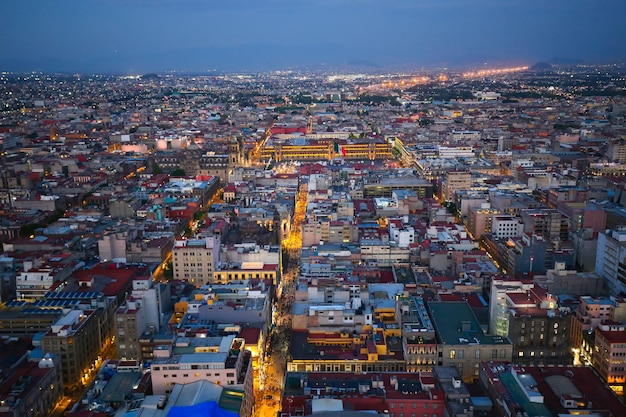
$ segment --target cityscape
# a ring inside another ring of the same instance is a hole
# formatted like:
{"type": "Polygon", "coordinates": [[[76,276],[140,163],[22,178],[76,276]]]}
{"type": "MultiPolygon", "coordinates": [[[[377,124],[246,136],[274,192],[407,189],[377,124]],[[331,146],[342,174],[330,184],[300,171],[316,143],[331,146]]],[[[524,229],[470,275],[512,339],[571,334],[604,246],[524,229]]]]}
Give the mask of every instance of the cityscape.
{"type": "Polygon", "coordinates": [[[391,72],[370,69],[362,72],[285,70],[264,72],[156,73],[117,75],[3,72],[0,76],[0,241],[2,245],[0,260],[0,416],[140,417],[197,416],[383,416],[387,417],[625,415],[626,358],[626,65],[539,64],[391,72]]]}

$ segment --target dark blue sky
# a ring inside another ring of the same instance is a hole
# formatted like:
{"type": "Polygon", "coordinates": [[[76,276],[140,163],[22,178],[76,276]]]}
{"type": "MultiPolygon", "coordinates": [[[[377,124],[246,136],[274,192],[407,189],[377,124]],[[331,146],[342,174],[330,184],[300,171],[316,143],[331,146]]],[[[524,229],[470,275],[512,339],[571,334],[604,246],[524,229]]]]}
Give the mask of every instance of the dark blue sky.
{"type": "Polygon", "coordinates": [[[354,62],[369,62],[382,67],[412,65],[419,67],[473,65],[529,64],[557,59],[579,59],[590,63],[626,59],[626,0],[56,0],[0,0],[0,71],[44,71],[137,73],[170,71],[239,70],[262,70],[324,65],[339,66],[354,62]]]}

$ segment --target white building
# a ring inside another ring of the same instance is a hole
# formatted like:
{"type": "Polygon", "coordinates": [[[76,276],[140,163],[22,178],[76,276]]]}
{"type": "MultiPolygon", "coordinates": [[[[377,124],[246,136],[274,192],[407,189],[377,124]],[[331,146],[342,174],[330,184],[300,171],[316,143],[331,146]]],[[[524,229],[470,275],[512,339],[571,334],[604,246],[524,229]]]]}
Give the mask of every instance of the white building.
{"type": "Polygon", "coordinates": [[[622,293],[626,293],[626,269],[622,266],[626,264],[626,229],[620,229],[616,230],[607,230],[598,234],[598,239],[596,261],[595,269],[596,273],[603,277],[605,281],[606,287],[611,295],[616,295],[622,293]]]}
{"type": "MultiPolygon", "coordinates": [[[[234,388],[243,388],[245,377],[252,378],[248,363],[245,367],[245,343],[243,339],[231,335],[222,337],[218,346],[197,346],[194,353],[187,353],[160,359],[155,358],[151,366],[153,393],[157,395],[169,394],[176,384],[187,384],[202,380],[225,386],[230,386],[234,388]]],[[[179,338],[175,344],[179,345],[191,342],[188,338],[179,338]]]]}
{"type": "Polygon", "coordinates": [[[492,233],[495,239],[503,239],[517,237],[521,237],[523,233],[524,225],[522,221],[517,217],[511,216],[507,216],[497,215],[492,217],[492,233]]]}

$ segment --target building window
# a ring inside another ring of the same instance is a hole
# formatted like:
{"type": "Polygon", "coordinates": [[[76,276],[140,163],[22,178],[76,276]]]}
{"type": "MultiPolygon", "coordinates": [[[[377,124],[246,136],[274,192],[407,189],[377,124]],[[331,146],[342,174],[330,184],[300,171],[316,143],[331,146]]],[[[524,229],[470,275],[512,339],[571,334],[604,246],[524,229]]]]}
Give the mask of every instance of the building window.
{"type": "Polygon", "coordinates": [[[449,354],[449,358],[452,359],[454,359],[456,356],[456,351],[454,350],[450,350],[449,354]]]}

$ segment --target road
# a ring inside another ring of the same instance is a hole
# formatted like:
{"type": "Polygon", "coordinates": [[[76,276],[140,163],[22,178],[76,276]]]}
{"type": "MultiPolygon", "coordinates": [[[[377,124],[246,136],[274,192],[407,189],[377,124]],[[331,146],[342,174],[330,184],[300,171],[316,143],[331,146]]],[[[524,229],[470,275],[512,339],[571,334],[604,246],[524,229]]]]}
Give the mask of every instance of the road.
{"type": "Polygon", "coordinates": [[[269,336],[269,347],[262,357],[258,378],[255,378],[255,408],[254,413],[255,417],[276,416],[280,409],[287,360],[289,355],[289,348],[291,333],[291,309],[295,296],[295,291],[300,269],[300,253],[302,245],[301,234],[301,226],[303,222],[306,209],[306,199],[307,189],[305,184],[298,193],[290,237],[282,244],[283,257],[287,260],[279,287],[276,292],[277,296],[274,302],[274,309],[276,313],[272,318],[271,330],[269,336]]]}

